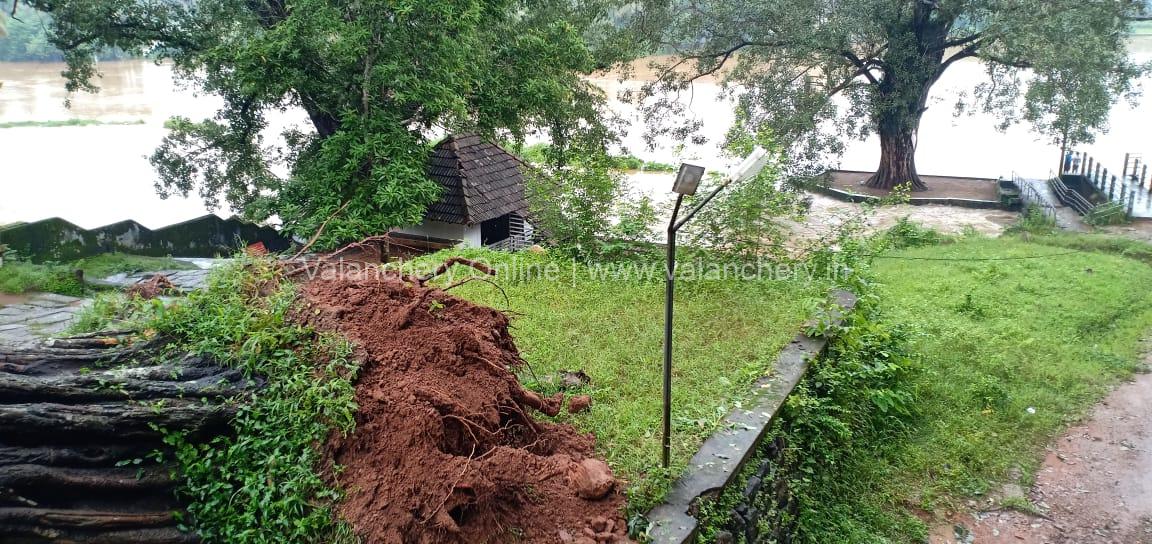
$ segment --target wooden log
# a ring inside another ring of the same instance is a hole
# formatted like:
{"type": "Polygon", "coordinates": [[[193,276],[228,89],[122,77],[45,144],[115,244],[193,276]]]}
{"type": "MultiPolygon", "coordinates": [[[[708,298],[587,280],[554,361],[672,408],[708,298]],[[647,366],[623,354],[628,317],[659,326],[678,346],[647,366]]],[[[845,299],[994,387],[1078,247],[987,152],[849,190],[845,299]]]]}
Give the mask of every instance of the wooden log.
{"type": "Polygon", "coordinates": [[[73,371],[86,366],[109,366],[131,360],[147,353],[157,353],[166,340],[155,340],[126,345],[123,339],[113,343],[92,338],[79,339],[50,339],[39,345],[31,347],[14,348],[10,346],[0,346],[0,371],[29,374],[73,371]]]}
{"type": "MultiPolygon", "coordinates": [[[[90,443],[73,446],[33,446],[23,447],[0,443],[0,468],[11,465],[34,464],[46,466],[91,467],[110,467],[121,461],[145,456],[156,448],[155,442],[120,442],[122,443],[100,445],[90,443]]],[[[109,437],[106,441],[112,441],[116,438],[109,437]]]]}
{"type": "Polygon", "coordinates": [[[145,492],[152,491],[166,491],[172,488],[172,482],[167,469],[154,466],[142,468],[71,468],[25,464],[8,466],[0,471],[0,487],[17,491],[33,488],[42,493],[54,490],[65,489],[74,492],[93,490],[145,492]]]}
{"type": "Polygon", "coordinates": [[[0,434],[6,442],[23,444],[32,443],[39,446],[55,444],[73,444],[90,437],[114,437],[126,441],[159,437],[160,433],[154,427],[188,431],[195,435],[224,431],[224,424],[235,414],[235,406],[230,404],[214,404],[185,400],[164,400],[151,405],[136,403],[99,403],[80,405],[49,403],[21,403],[0,405],[0,434]]]}
{"type": "Polygon", "coordinates": [[[135,544],[140,543],[163,544],[189,544],[198,542],[198,538],[193,534],[180,531],[171,512],[164,511],[148,512],[129,512],[46,509],[42,508],[0,507],[0,541],[10,544],[57,542],[70,542],[92,544],[135,544]]]}
{"type": "Polygon", "coordinates": [[[33,376],[0,371],[0,402],[9,403],[50,402],[69,403],[160,399],[165,398],[217,398],[234,396],[259,386],[261,382],[246,379],[240,371],[212,365],[184,366],[165,365],[134,368],[99,370],[86,373],[66,373],[61,375],[33,376]]]}

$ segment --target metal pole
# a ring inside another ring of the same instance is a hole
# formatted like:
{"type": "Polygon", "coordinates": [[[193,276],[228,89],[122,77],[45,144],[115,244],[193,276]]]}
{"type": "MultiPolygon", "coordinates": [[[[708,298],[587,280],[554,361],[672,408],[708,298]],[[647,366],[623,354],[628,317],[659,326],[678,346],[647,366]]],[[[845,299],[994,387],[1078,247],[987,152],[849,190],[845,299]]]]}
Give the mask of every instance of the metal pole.
{"type": "Polygon", "coordinates": [[[666,468],[670,467],[671,398],[672,346],[675,260],[676,245],[677,219],[684,195],[680,194],[677,198],[668,228],[666,276],[664,350],[663,379],[663,407],[662,466],[666,468]]]}

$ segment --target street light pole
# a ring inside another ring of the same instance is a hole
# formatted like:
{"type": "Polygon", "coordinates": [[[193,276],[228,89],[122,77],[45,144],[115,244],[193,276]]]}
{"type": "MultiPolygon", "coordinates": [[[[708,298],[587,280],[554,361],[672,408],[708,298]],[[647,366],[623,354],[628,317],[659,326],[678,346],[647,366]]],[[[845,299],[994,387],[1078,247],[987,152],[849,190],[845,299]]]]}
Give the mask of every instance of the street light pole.
{"type": "Polygon", "coordinates": [[[663,375],[662,464],[664,468],[670,468],[671,431],[672,355],[676,237],[678,230],[688,222],[716,196],[734,181],[746,179],[756,175],[767,161],[767,152],[758,146],[730,176],[692,209],[683,219],[678,219],[684,196],[694,194],[704,173],[704,167],[682,164],[672,190],[678,194],[667,231],[667,247],[663,375]]]}
{"type": "Polygon", "coordinates": [[[667,469],[670,464],[670,442],[672,349],[675,259],[676,247],[677,218],[685,194],[678,194],[667,232],[667,249],[664,346],[663,377],[663,405],[662,466],[667,469]]]}

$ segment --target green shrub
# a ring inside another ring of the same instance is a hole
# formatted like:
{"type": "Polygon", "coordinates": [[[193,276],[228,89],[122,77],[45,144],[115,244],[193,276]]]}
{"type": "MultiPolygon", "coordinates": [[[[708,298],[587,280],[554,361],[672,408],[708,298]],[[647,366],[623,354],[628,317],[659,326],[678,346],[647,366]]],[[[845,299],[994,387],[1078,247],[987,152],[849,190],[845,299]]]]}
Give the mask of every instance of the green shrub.
{"type": "Polygon", "coordinates": [[[886,236],[893,249],[898,249],[936,245],[949,241],[951,238],[935,230],[921,225],[912,221],[907,216],[898,220],[896,224],[886,231],[886,236]]]}
{"type": "MultiPolygon", "coordinates": [[[[767,433],[756,459],[749,464],[737,480],[743,483],[766,456],[773,455],[774,471],[767,477],[783,479],[796,511],[780,511],[777,492],[762,492],[753,506],[763,515],[761,531],[792,527],[796,542],[820,544],[832,543],[884,542],[869,525],[884,516],[856,504],[859,495],[873,485],[860,467],[893,441],[902,439],[920,416],[914,382],[923,367],[909,346],[910,330],[878,321],[874,301],[866,297],[861,307],[849,315],[843,325],[824,331],[835,335],[826,354],[813,362],[806,376],[790,396],[767,433]],[[781,452],[773,451],[779,443],[785,446],[781,452]]],[[[718,499],[701,505],[703,541],[712,541],[719,530],[729,525],[731,508],[741,500],[742,484],[730,486],[718,499]]],[[[898,520],[901,532],[920,533],[924,530],[913,517],[898,520]]],[[[764,482],[764,489],[775,489],[772,480],[764,482]]],[[[745,543],[743,535],[736,534],[736,542],[745,543]]]]}
{"type": "Polygon", "coordinates": [[[1007,230],[1009,233],[1017,233],[1022,232],[1034,235],[1042,235],[1054,233],[1057,227],[1055,216],[1046,214],[1044,209],[1034,204],[1030,204],[1024,211],[1021,216],[1019,221],[1007,230]]]}
{"type": "Polygon", "coordinates": [[[324,464],[322,445],[333,432],[348,433],[353,429],[355,407],[353,381],[357,368],[348,341],[297,324],[290,317],[296,301],[295,286],[281,277],[273,260],[240,259],[211,273],[206,287],[167,307],[157,302],[125,299],[122,295],[101,297],[82,320],[86,326],[101,327],[126,319],[140,330],[173,340],[168,348],[175,354],[190,353],[214,358],[221,363],[265,379],[265,386],[249,398],[237,399],[238,411],[231,423],[234,433],[202,442],[178,432],[165,431],[165,442],[173,448],[179,495],[187,505],[188,518],[181,525],[198,533],[206,543],[306,543],[354,541],[347,526],[336,518],[332,507],[342,494],[330,486],[322,474],[340,470],[324,464]]]}
{"type": "Polygon", "coordinates": [[[35,265],[19,261],[13,262],[6,261],[0,269],[0,292],[15,294],[27,292],[48,292],[71,296],[83,296],[85,292],[85,286],[68,267],[50,264],[42,265],[35,265]]]}

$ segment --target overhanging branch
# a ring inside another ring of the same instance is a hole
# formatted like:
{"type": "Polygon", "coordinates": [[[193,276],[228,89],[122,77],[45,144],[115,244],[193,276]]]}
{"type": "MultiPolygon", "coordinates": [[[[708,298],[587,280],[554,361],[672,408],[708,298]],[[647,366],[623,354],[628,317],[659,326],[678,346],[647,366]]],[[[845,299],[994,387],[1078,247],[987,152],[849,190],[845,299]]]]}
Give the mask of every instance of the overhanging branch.
{"type": "Polygon", "coordinates": [[[986,34],[979,32],[969,36],[944,42],[932,50],[945,50],[954,47],[958,47],[967,45],[983,38],[986,34]]]}
{"type": "Polygon", "coordinates": [[[872,84],[877,85],[881,82],[871,73],[872,65],[872,61],[866,62],[854,53],[847,50],[842,52],[842,55],[858,68],[857,74],[850,79],[854,79],[860,75],[865,76],[872,84]]]}

